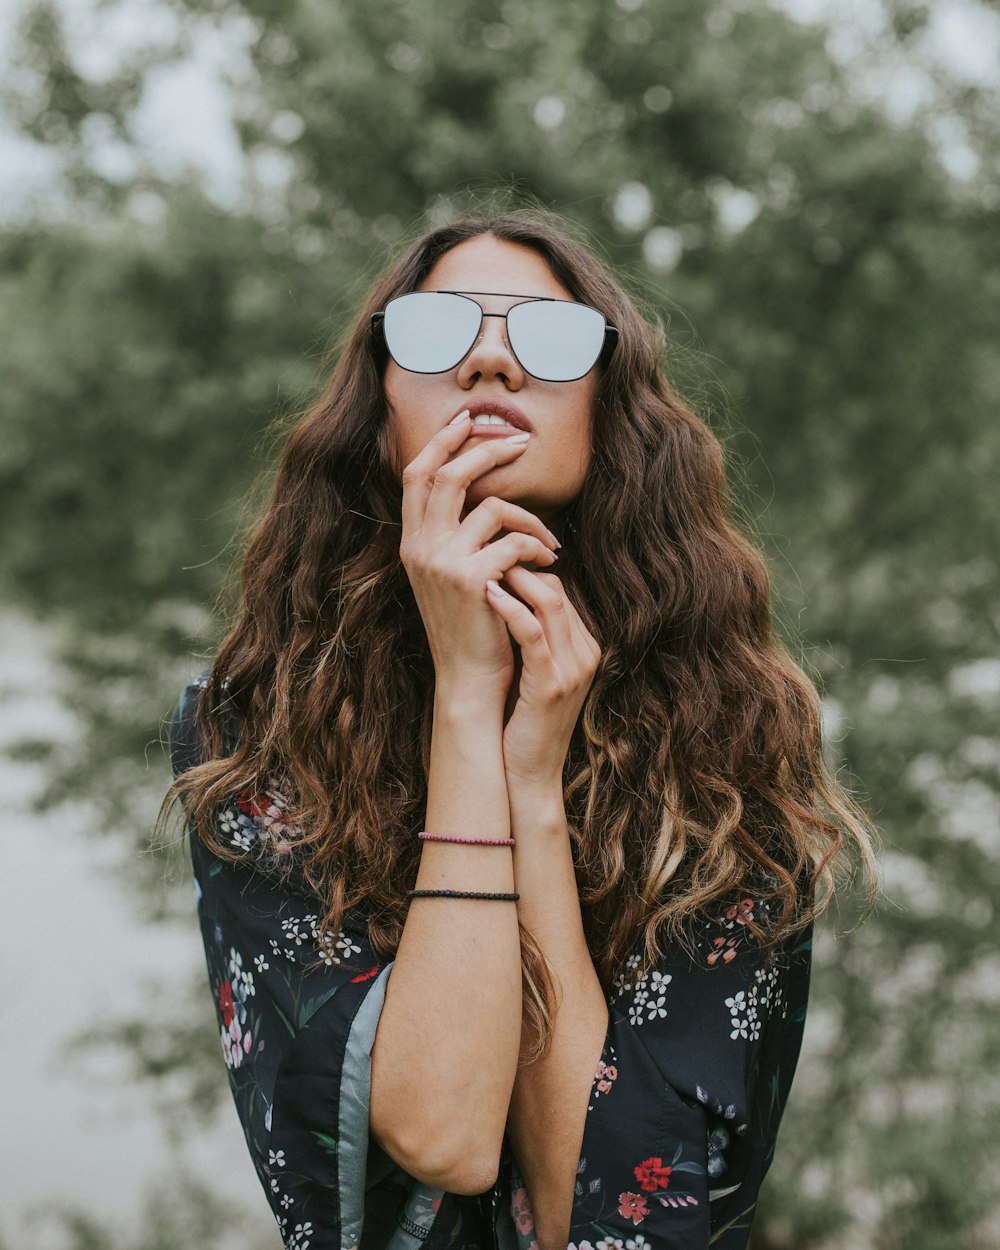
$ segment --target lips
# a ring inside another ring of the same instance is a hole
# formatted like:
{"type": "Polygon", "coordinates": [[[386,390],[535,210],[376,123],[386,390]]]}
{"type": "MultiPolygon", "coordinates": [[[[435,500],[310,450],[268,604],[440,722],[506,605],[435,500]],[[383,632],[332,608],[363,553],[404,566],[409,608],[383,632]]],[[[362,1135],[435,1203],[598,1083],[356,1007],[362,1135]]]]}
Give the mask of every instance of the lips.
{"type": "Polygon", "coordinates": [[[499,399],[484,399],[467,402],[459,412],[468,409],[471,418],[479,415],[492,414],[500,417],[519,429],[530,433],[534,433],[534,427],[527,417],[519,408],[507,401],[499,399]]]}

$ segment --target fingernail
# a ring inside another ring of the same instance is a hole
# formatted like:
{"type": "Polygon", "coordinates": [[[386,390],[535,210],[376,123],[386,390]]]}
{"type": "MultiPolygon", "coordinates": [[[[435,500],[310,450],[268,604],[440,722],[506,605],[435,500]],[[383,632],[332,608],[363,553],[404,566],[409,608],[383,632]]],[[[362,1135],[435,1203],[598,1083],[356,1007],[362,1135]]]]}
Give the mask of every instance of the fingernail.
{"type": "Polygon", "coordinates": [[[557,549],[561,548],[562,544],[558,539],[556,535],[549,530],[546,530],[549,538],[557,549]]]}
{"type": "Polygon", "coordinates": [[[509,436],[504,440],[510,444],[523,444],[529,442],[531,435],[528,433],[523,433],[513,436],[509,436]]]}
{"type": "Polygon", "coordinates": [[[469,410],[467,409],[455,416],[449,423],[449,425],[454,426],[460,424],[469,418],[470,414],[469,410]]]}
{"type": "Polygon", "coordinates": [[[489,593],[500,596],[506,594],[496,581],[492,580],[487,580],[486,586],[489,593]]]}

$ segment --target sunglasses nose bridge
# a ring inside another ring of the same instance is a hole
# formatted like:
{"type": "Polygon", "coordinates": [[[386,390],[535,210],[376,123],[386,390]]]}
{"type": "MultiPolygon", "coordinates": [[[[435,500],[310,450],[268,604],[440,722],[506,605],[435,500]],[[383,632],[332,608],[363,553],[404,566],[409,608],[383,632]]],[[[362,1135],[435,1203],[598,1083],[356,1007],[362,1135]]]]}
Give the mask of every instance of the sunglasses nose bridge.
{"type": "Polygon", "coordinates": [[[507,331],[506,314],[484,311],[475,340],[459,366],[461,372],[500,372],[507,376],[514,372],[521,374],[522,369],[510,345],[507,331]]]}

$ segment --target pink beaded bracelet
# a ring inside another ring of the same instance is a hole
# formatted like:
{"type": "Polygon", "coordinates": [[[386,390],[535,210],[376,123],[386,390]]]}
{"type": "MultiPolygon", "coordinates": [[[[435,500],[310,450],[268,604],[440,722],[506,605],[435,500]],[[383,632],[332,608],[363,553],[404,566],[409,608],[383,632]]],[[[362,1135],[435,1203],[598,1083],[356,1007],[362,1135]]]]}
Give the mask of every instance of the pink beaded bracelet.
{"type": "Polygon", "coordinates": [[[438,834],[422,831],[417,836],[422,840],[489,846],[515,846],[514,838],[500,839],[478,838],[463,837],[456,835],[438,834]]]}

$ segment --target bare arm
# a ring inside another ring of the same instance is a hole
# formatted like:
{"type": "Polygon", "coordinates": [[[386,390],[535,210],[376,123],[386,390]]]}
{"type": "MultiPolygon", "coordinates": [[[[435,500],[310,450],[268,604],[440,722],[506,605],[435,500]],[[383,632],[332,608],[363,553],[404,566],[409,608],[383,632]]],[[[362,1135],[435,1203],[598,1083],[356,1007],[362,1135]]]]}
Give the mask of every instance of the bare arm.
{"type": "MultiPolygon", "coordinates": [[[[494,1182],[519,1048],[521,1009],[521,959],[515,904],[504,901],[413,899],[391,976],[372,1054],[371,1130],[376,1140],[410,1175],[451,1192],[480,1193],[494,1182]]],[[[508,800],[502,758],[502,706],[439,694],[435,701],[426,827],[436,832],[504,838],[509,836],[508,800]]],[[[510,848],[424,842],[416,889],[454,888],[495,893],[515,890],[510,848]]]]}
{"type": "MultiPolygon", "coordinates": [[[[408,1173],[439,1188],[462,1193],[482,1193],[495,1179],[519,1050],[521,1022],[521,960],[516,907],[508,900],[414,899],[409,909],[373,1047],[370,1122],[374,1138],[408,1173]]],[[[426,822],[432,832],[507,837],[510,828],[504,755],[503,712],[515,665],[507,630],[486,601],[485,584],[522,561],[552,562],[555,539],[533,513],[491,496],[460,518],[468,486],[485,472],[522,454],[526,445],[498,439],[455,455],[471,429],[467,418],[443,427],[403,471],[401,558],[425,626],[435,670],[435,697],[426,822]]],[[[423,847],[416,888],[448,888],[496,893],[514,890],[511,849],[431,842],[423,847]]]]}
{"type": "Polygon", "coordinates": [[[547,960],[555,983],[557,1005],[551,1047],[544,1059],[518,1070],[511,1101],[508,1124],[514,1153],[522,1169],[535,1218],[536,1235],[540,1250],[563,1250],[568,1242],[574,1187],[592,1081],[603,1048],[608,1018],[606,1001],[584,938],[577,887],[560,787],[537,789],[511,786],[511,829],[515,838],[514,873],[520,919],[531,932],[547,960]]]}
{"type": "Polygon", "coordinates": [[[503,581],[512,593],[493,593],[490,602],[519,645],[522,664],[516,704],[504,729],[503,746],[515,848],[514,869],[520,920],[533,936],[549,966],[556,998],[550,1047],[544,1059],[518,1071],[509,1114],[510,1135],[534,1211],[536,1236],[541,1250],[563,1250],[568,1241],[575,1178],[586,1121],[588,1098],[607,1031],[608,1009],[585,939],[563,800],[562,776],[571,738],[602,653],[557,576],[514,567],[508,570],[503,581]]]}

